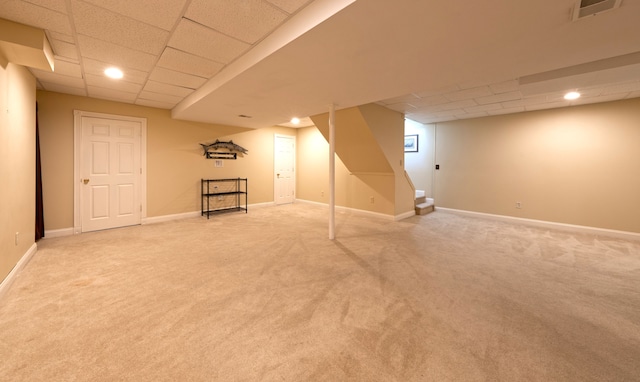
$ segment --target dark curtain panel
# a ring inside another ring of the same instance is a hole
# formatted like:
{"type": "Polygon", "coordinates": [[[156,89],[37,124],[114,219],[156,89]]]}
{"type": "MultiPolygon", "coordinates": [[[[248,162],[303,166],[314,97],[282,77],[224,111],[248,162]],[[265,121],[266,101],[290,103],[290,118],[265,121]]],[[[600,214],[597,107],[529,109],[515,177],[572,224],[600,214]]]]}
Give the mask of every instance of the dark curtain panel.
{"type": "Polygon", "coordinates": [[[45,236],[44,224],[43,205],[42,180],[41,171],[41,163],[40,148],[39,137],[38,114],[38,106],[36,102],[36,205],[35,228],[35,240],[37,241],[41,238],[45,236]]]}

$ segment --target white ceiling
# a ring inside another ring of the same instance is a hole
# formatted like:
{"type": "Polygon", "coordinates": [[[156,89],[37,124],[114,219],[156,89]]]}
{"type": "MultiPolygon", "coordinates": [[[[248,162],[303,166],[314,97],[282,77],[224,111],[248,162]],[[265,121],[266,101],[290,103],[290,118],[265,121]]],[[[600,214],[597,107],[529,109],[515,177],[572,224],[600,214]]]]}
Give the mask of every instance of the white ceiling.
{"type": "Polygon", "coordinates": [[[331,102],[341,108],[376,102],[425,123],[640,97],[640,0],[623,0],[619,9],[571,22],[574,0],[529,1],[495,0],[480,2],[464,0],[312,0],[0,0],[0,17],[45,29],[56,55],[55,73],[32,69],[40,89],[171,109],[175,118],[258,128],[284,123],[294,116],[306,116],[326,112],[331,102]],[[113,64],[126,72],[122,81],[106,79],[102,71],[113,64]],[[580,90],[584,96],[572,103],[561,99],[566,90],[580,90]]]}

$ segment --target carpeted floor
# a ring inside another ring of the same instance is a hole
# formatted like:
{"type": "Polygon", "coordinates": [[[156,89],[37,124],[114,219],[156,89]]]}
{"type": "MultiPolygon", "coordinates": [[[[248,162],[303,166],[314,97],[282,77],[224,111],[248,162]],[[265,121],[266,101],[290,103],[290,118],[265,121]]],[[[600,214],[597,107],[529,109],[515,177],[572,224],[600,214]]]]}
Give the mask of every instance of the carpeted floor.
{"type": "Polygon", "coordinates": [[[327,240],[327,209],[316,205],[298,204],[250,209],[249,214],[237,213],[112,230],[39,241],[38,251],[0,303],[0,381],[640,381],[640,242],[547,230],[438,212],[394,222],[339,212],[335,241],[327,240]]]}

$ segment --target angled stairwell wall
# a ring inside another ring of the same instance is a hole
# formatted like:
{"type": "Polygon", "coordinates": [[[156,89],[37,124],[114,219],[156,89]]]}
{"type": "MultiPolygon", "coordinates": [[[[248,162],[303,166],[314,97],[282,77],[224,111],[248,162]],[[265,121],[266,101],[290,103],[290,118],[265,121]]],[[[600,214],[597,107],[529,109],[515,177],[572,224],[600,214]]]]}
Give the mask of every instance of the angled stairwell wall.
{"type": "MultiPolygon", "coordinates": [[[[380,213],[397,217],[404,217],[413,211],[414,198],[412,189],[404,174],[403,160],[404,156],[404,118],[402,114],[374,104],[360,106],[336,111],[336,153],[350,173],[350,178],[346,190],[349,196],[346,201],[346,207],[380,213]]],[[[328,113],[310,117],[325,138],[329,141],[328,113]]]]}

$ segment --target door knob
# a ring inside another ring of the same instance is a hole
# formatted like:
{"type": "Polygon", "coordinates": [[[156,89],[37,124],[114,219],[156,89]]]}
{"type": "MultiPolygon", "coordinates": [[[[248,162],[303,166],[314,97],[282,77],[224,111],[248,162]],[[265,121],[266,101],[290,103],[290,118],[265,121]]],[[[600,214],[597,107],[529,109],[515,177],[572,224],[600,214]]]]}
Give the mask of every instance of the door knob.
{"type": "Polygon", "coordinates": [[[85,185],[89,183],[90,179],[84,179],[82,180],[85,185]]]}
{"type": "Polygon", "coordinates": [[[277,172],[277,178],[281,177],[280,176],[279,172],[278,174],[277,172]]]}

